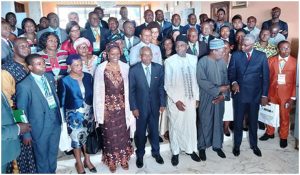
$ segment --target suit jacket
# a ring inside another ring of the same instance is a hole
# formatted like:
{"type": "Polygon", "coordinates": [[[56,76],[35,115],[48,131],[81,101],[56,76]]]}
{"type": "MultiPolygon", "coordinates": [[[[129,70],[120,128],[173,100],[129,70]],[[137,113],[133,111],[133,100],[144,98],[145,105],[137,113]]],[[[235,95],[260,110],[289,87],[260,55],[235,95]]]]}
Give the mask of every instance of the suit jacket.
{"type": "MultiPolygon", "coordinates": [[[[61,28],[60,29],[59,27],[61,36],[59,37],[60,39],[60,44],[64,42],[64,41],[68,39],[68,36],[65,30],[61,28]]],[[[52,32],[49,27],[45,29],[38,32],[37,33],[37,40],[39,43],[39,39],[43,33],[48,32],[52,32]]]]}
{"type": "Polygon", "coordinates": [[[2,60],[1,64],[3,64],[6,60],[11,59],[13,59],[14,53],[12,49],[2,38],[1,41],[1,62],[2,60]]]}
{"type": "Polygon", "coordinates": [[[140,37],[141,32],[145,27],[146,29],[146,24],[144,23],[140,25],[135,28],[135,36],[140,37]]]}
{"type": "Polygon", "coordinates": [[[231,84],[235,81],[239,84],[240,92],[233,95],[233,97],[244,103],[249,103],[253,102],[256,103],[260,103],[261,96],[268,96],[269,84],[269,70],[267,58],[265,53],[254,49],[253,50],[250,61],[248,61],[245,52],[239,51],[233,52],[229,65],[228,70],[228,77],[231,84]]]}
{"type": "Polygon", "coordinates": [[[275,56],[268,59],[269,66],[270,72],[270,80],[269,97],[275,98],[278,97],[282,100],[287,100],[291,98],[292,97],[296,97],[296,68],[297,62],[295,57],[289,56],[288,60],[285,64],[282,70],[281,74],[285,74],[285,78],[286,84],[282,85],[283,84],[278,84],[277,79],[278,81],[279,67],[279,60],[278,56],[275,56]]]}
{"type": "Polygon", "coordinates": [[[160,31],[160,33],[158,39],[160,41],[162,41],[164,37],[165,38],[166,37],[166,35],[165,37],[163,31],[168,28],[171,27],[172,27],[172,23],[168,21],[164,20],[163,23],[163,25],[160,31]]]}
{"type": "MultiPolygon", "coordinates": [[[[42,92],[36,83],[33,76],[30,74],[23,80],[17,84],[16,96],[16,100],[17,108],[24,110],[29,122],[32,127],[31,133],[25,133],[23,138],[32,138],[34,142],[35,140],[44,139],[40,136],[45,132],[49,132],[44,130],[45,126],[49,125],[48,121],[49,117],[50,109],[47,101],[42,92]]],[[[49,84],[57,106],[57,119],[60,124],[62,120],[61,115],[59,111],[59,100],[56,94],[56,90],[54,77],[48,73],[44,73],[45,76],[49,84]]]]}
{"type": "MultiPolygon", "coordinates": [[[[198,43],[199,47],[198,60],[202,57],[209,54],[209,48],[207,44],[203,41],[198,41],[199,45],[198,43]]],[[[193,52],[191,47],[189,47],[187,51],[188,54],[189,52],[189,54],[193,55],[193,52]]]]}
{"type": "MultiPolygon", "coordinates": [[[[105,50],[105,47],[108,42],[107,37],[108,39],[109,34],[109,30],[105,28],[100,27],[100,37],[101,35],[100,44],[100,51],[95,52],[95,51],[92,52],[94,56],[95,55],[99,56],[100,53],[104,50],[105,50]]],[[[91,27],[88,27],[82,34],[82,36],[88,39],[91,43],[92,45],[96,40],[95,38],[92,30],[91,27]]]]}
{"type": "Polygon", "coordinates": [[[139,63],[130,68],[129,73],[129,96],[130,110],[132,111],[138,108],[141,118],[142,116],[146,117],[150,113],[155,117],[159,117],[159,107],[166,107],[166,99],[165,101],[166,95],[164,89],[164,73],[163,68],[161,65],[151,62],[151,79],[150,88],[148,85],[145,73],[143,68],[142,63],[139,63]]]}
{"type": "MultiPolygon", "coordinates": [[[[188,29],[190,29],[190,25],[188,24],[184,26],[183,29],[183,34],[187,34],[188,29]]],[[[201,29],[199,24],[196,24],[196,29],[198,32],[199,35],[201,33],[201,29]]]]}
{"type": "Polygon", "coordinates": [[[4,94],[2,92],[1,95],[1,101],[2,99],[1,108],[1,131],[2,133],[1,138],[2,136],[1,145],[1,164],[2,166],[18,157],[20,153],[20,141],[18,135],[18,127],[13,118],[13,113],[7,100],[4,94]]]}
{"type": "MultiPolygon", "coordinates": [[[[140,42],[140,38],[136,36],[132,36],[135,38],[133,38],[133,42],[131,48],[128,50],[131,51],[129,50],[140,42]]],[[[125,35],[123,39],[125,44],[124,45],[126,49],[128,47],[128,43],[126,39],[125,40],[125,35]]]]}
{"type": "MultiPolygon", "coordinates": [[[[100,20],[100,24],[102,24],[99,26],[102,28],[109,29],[108,24],[106,21],[102,20],[100,20]],[[101,27],[101,26],[102,26],[103,27],[101,27]]],[[[90,28],[90,24],[89,21],[87,21],[84,28],[86,29],[90,28]]]]}
{"type": "Polygon", "coordinates": [[[81,92],[80,87],[77,81],[68,75],[60,79],[58,83],[58,95],[60,103],[60,106],[64,108],[65,109],[77,109],[84,106],[83,105],[84,102],[89,105],[92,105],[93,95],[93,83],[92,76],[88,73],[83,72],[85,73],[82,80],[84,88],[85,88],[85,92],[84,99],[81,92]]]}
{"type": "MultiPolygon", "coordinates": [[[[171,33],[173,30],[172,25],[168,28],[167,28],[163,31],[163,35],[164,37],[168,37],[171,33]]],[[[180,34],[184,34],[184,27],[180,25],[179,28],[180,34]]]]}

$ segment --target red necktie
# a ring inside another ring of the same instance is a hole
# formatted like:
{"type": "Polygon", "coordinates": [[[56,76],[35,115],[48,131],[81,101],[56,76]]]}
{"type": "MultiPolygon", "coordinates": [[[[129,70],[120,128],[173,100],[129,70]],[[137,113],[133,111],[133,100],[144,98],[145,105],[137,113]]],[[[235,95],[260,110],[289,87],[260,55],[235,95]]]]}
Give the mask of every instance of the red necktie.
{"type": "Polygon", "coordinates": [[[247,60],[250,61],[251,57],[251,56],[250,52],[247,52],[247,60]]]}

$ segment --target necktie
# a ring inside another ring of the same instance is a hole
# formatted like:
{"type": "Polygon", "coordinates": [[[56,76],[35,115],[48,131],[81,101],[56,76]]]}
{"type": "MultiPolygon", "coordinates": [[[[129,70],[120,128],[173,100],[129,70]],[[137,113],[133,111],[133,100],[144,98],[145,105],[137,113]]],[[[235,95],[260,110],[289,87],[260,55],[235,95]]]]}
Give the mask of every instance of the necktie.
{"type": "Polygon", "coordinates": [[[193,54],[196,55],[197,55],[197,53],[196,44],[194,42],[193,47],[193,54]]]}
{"type": "Polygon", "coordinates": [[[96,42],[100,42],[100,36],[98,32],[98,28],[94,28],[94,30],[96,42]]]}
{"type": "Polygon", "coordinates": [[[51,95],[50,91],[48,87],[46,78],[43,76],[41,77],[43,78],[41,78],[44,91],[45,91],[45,96],[47,97],[51,96],[51,95]]]}
{"type": "Polygon", "coordinates": [[[132,44],[129,38],[128,41],[128,48],[129,50],[132,46],[132,44]]]}
{"type": "Polygon", "coordinates": [[[250,52],[247,52],[247,60],[250,61],[251,57],[250,52]]]}
{"type": "Polygon", "coordinates": [[[150,88],[151,76],[149,66],[148,66],[144,69],[146,69],[146,77],[148,85],[150,88]]]}
{"type": "Polygon", "coordinates": [[[202,37],[202,40],[206,43],[207,43],[206,38],[207,37],[202,37]]]}
{"type": "Polygon", "coordinates": [[[7,38],[7,42],[10,48],[13,49],[13,46],[10,40],[8,39],[7,38]]]}
{"type": "Polygon", "coordinates": [[[280,64],[279,62],[280,70],[282,70],[283,69],[286,62],[285,59],[280,59],[280,64]]]}

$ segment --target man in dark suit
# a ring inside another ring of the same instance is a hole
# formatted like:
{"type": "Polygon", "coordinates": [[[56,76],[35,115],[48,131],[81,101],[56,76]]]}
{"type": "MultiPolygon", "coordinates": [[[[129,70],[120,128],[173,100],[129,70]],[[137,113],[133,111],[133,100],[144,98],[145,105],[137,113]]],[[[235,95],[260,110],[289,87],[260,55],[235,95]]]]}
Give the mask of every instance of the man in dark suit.
{"type": "Polygon", "coordinates": [[[5,16],[6,23],[7,21],[10,25],[12,30],[11,32],[17,36],[19,36],[23,34],[25,32],[21,29],[16,27],[17,19],[16,20],[16,15],[12,12],[8,12],[5,16]]]}
{"type": "Polygon", "coordinates": [[[153,56],[150,47],[144,45],[140,50],[141,62],[136,64],[130,69],[129,74],[129,95],[130,109],[136,118],[136,126],[135,143],[137,148],[136,153],[137,156],[136,165],[139,168],[143,167],[143,157],[145,153],[145,148],[146,138],[145,136],[147,128],[149,129],[149,137],[152,149],[151,152],[157,163],[163,164],[164,162],[160,154],[158,126],[160,113],[163,113],[165,109],[166,103],[165,99],[166,95],[164,89],[164,74],[163,67],[157,63],[151,62],[153,56]]]}
{"type": "Polygon", "coordinates": [[[32,144],[34,152],[34,157],[36,162],[37,172],[38,174],[44,173],[48,174],[56,172],[58,148],[60,138],[62,118],[59,109],[59,101],[57,96],[54,77],[50,74],[45,73],[45,68],[46,68],[44,59],[38,54],[32,54],[26,57],[26,62],[31,73],[21,82],[17,85],[16,98],[17,109],[25,110],[24,111],[32,127],[32,131],[24,134],[23,137],[23,143],[27,145],[32,144]]]}
{"type": "Polygon", "coordinates": [[[145,23],[142,24],[136,27],[135,32],[135,36],[140,37],[141,31],[145,28],[146,28],[149,23],[153,21],[154,17],[153,11],[150,9],[149,9],[145,11],[144,14],[145,23]]]}
{"type": "Polygon", "coordinates": [[[83,37],[87,38],[93,46],[93,54],[98,56],[104,49],[105,51],[105,46],[108,42],[107,37],[108,39],[109,34],[109,30],[100,26],[99,21],[98,14],[95,12],[90,12],[89,15],[89,22],[90,26],[82,33],[83,37]]]}
{"type": "Polygon", "coordinates": [[[140,38],[136,36],[134,36],[135,31],[134,24],[130,21],[125,21],[123,25],[124,33],[124,40],[125,44],[124,45],[128,50],[129,52],[130,50],[130,49],[136,45],[140,42],[140,38]]]}
{"type": "Polygon", "coordinates": [[[240,153],[240,146],[242,141],[243,129],[243,122],[245,113],[248,112],[249,126],[249,133],[250,147],[255,155],[261,157],[261,152],[257,145],[257,127],[259,104],[265,106],[268,102],[269,74],[269,69],[266,54],[260,51],[253,49],[253,46],[255,42],[255,36],[251,34],[247,34],[244,38],[242,47],[242,51],[233,52],[229,65],[228,70],[228,74],[229,80],[232,86],[233,95],[234,111],[234,143],[233,154],[238,157],[240,153]]]}
{"type": "Polygon", "coordinates": [[[158,38],[159,41],[163,41],[162,40],[165,36],[163,35],[163,31],[168,28],[172,26],[172,25],[168,20],[167,22],[164,18],[164,14],[162,10],[160,9],[159,9],[155,11],[155,20],[161,27],[160,34],[158,38]]]}
{"type": "Polygon", "coordinates": [[[99,23],[100,27],[102,27],[108,29],[108,23],[107,22],[103,20],[104,14],[104,9],[103,9],[99,6],[98,6],[94,8],[94,12],[96,12],[98,14],[99,18],[99,23]]]}
{"type": "Polygon", "coordinates": [[[1,129],[2,133],[1,138],[2,136],[1,145],[1,163],[2,169],[1,171],[3,174],[6,173],[6,169],[9,162],[16,159],[19,155],[21,150],[20,149],[20,143],[19,138],[18,136],[30,131],[31,127],[28,123],[15,123],[14,119],[13,118],[13,113],[12,109],[11,109],[7,99],[3,93],[1,93],[1,129]]]}
{"type": "Polygon", "coordinates": [[[58,15],[52,12],[47,15],[48,22],[49,20],[49,27],[45,29],[38,32],[37,35],[37,39],[39,42],[39,39],[43,33],[48,32],[52,32],[56,34],[59,38],[60,40],[60,44],[64,42],[66,39],[67,41],[68,36],[65,30],[59,27],[59,19],[58,15]]]}
{"type": "Polygon", "coordinates": [[[210,30],[212,30],[210,26],[209,22],[206,21],[202,23],[201,26],[201,32],[199,36],[199,41],[202,41],[206,43],[207,49],[208,49],[209,42],[213,39],[215,38],[212,34],[211,36],[212,31],[210,30]]]}
{"type": "Polygon", "coordinates": [[[180,34],[183,34],[184,30],[183,26],[180,25],[181,22],[181,18],[179,14],[173,14],[172,17],[172,21],[171,19],[172,25],[172,27],[171,25],[168,29],[167,27],[163,32],[163,35],[166,37],[168,37],[172,31],[176,29],[180,31],[180,34]]]}
{"type": "Polygon", "coordinates": [[[189,46],[187,53],[194,55],[198,57],[198,60],[202,57],[209,54],[209,49],[204,41],[198,41],[198,33],[196,29],[195,28],[191,28],[187,30],[187,35],[189,46]]]}
{"type": "Polygon", "coordinates": [[[193,13],[192,13],[188,15],[188,20],[187,18],[188,24],[184,26],[184,30],[183,34],[187,34],[188,29],[193,28],[195,28],[199,34],[201,31],[200,26],[201,25],[197,24],[197,18],[195,14],[193,13]]]}

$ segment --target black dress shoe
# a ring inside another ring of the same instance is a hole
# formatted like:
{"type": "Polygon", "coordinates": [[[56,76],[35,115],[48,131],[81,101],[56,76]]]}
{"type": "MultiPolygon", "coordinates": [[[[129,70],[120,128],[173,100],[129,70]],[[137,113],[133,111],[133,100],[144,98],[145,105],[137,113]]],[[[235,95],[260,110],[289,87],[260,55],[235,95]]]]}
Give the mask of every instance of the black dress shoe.
{"type": "Polygon", "coordinates": [[[263,156],[262,155],[260,149],[257,147],[253,147],[252,149],[254,154],[258,156],[259,157],[263,156]]]}
{"type": "Polygon", "coordinates": [[[179,153],[178,155],[173,155],[171,161],[171,162],[173,166],[177,166],[179,162],[179,158],[178,160],[179,156],[179,153]]]}
{"type": "Polygon", "coordinates": [[[280,139],[280,147],[283,148],[287,147],[288,143],[287,144],[287,139],[280,139]]]}
{"type": "Polygon", "coordinates": [[[240,149],[236,147],[235,148],[234,146],[233,151],[234,156],[239,156],[240,154],[240,149]]]}
{"type": "MultiPolygon", "coordinates": [[[[97,171],[95,167],[92,168],[88,170],[93,173],[97,173],[97,171]]],[[[89,167],[85,164],[84,163],[84,168],[88,168],[89,167]]]]}
{"type": "Polygon", "coordinates": [[[249,130],[246,126],[245,128],[244,126],[243,131],[248,131],[249,130]]]}
{"type": "Polygon", "coordinates": [[[264,141],[268,140],[269,138],[273,139],[274,138],[274,134],[272,135],[268,135],[266,132],[264,135],[259,138],[259,140],[264,141]]]}
{"type": "Polygon", "coordinates": [[[143,159],[139,158],[138,157],[136,161],[136,165],[138,168],[142,168],[143,166],[143,159]]]}
{"type": "Polygon", "coordinates": [[[199,152],[199,156],[202,161],[206,161],[206,156],[205,149],[200,149],[199,152]]]}
{"type": "Polygon", "coordinates": [[[162,155],[157,154],[159,155],[152,155],[152,157],[154,157],[157,163],[160,164],[164,164],[164,161],[162,157],[160,156],[162,155]]]}
{"type": "Polygon", "coordinates": [[[195,152],[191,153],[193,154],[190,154],[192,160],[197,161],[195,162],[200,162],[201,160],[195,152]]]}
{"type": "Polygon", "coordinates": [[[164,142],[161,136],[159,136],[159,142],[164,142]]]}
{"type": "Polygon", "coordinates": [[[226,156],[224,152],[223,153],[222,149],[218,148],[213,148],[213,151],[217,152],[218,156],[222,158],[226,158],[226,156]]]}

